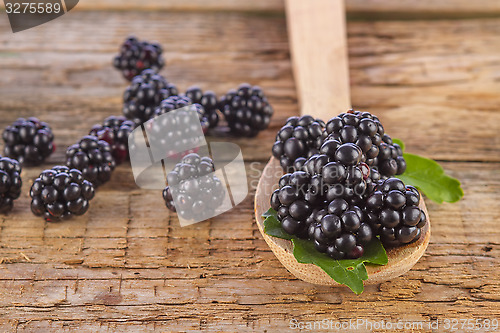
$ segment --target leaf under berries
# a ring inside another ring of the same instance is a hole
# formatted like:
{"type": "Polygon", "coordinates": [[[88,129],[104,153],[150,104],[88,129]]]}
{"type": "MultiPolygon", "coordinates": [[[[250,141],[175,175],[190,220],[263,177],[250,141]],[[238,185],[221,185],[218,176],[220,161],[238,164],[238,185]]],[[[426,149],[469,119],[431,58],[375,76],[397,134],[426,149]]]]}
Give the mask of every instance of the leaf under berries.
{"type": "Polygon", "coordinates": [[[404,157],[407,163],[407,169],[403,174],[396,177],[400,178],[406,184],[410,184],[418,188],[430,199],[438,203],[447,202],[451,203],[456,202],[462,198],[464,194],[460,186],[460,182],[456,179],[445,174],[444,170],[437,162],[414,154],[404,153],[403,157],[404,157]]]}
{"type": "Polygon", "coordinates": [[[290,240],[294,237],[287,233],[282,229],[281,224],[277,218],[276,210],[275,212],[271,207],[267,212],[262,215],[264,219],[264,232],[268,235],[283,239],[290,240]]]}
{"type": "MultiPolygon", "coordinates": [[[[430,199],[438,203],[448,202],[451,203],[456,202],[462,198],[464,194],[459,180],[445,174],[444,170],[436,161],[417,155],[404,152],[403,156],[407,164],[406,171],[401,175],[395,176],[402,180],[405,184],[415,186],[421,191],[430,199]]],[[[393,138],[393,142],[398,143],[404,151],[404,144],[401,140],[393,138]]]]}
{"type": "Polygon", "coordinates": [[[311,241],[300,239],[294,236],[287,234],[281,227],[280,223],[277,218],[275,211],[271,208],[263,215],[264,219],[264,230],[266,234],[279,238],[291,240],[293,245],[293,254],[296,260],[300,263],[306,263],[315,264],[328,274],[335,281],[348,287],[357,294],[363,293],[364,287],[362,282],[369,278],[364,264],[385,265],[389,261],[385,250],[378,238],[373,239],[370,243],[366,245],[363,256],[357,259],[353,259],[335,260],[322,253],[318,252],[311,241]]]}

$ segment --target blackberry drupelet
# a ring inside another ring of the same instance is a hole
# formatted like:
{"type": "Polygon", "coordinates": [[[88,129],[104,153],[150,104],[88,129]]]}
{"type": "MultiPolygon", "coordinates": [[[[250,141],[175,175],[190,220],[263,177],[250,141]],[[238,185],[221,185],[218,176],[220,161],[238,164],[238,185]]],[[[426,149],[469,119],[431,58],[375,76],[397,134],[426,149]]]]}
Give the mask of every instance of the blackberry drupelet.
{"type": "Polygon", "coordinates": [[[330,138],[337,140],[343,143],[355,143],[360,147],[363,153],[362,159],[368,166],[376,168],[382,176],[389,177],[397,174],[401,174],[405,171],[406,165],[402,153],[402,149],[398,145],[393,143],[391,138],[385,133],[382,125],[378,118],[368,112],[363,112],[350,110],[346,113],[343,113],[329,120],[326,125],[326,131],[330,138]]]}
{"type": "Polygon", "coordinates": [[[155,111],[155,117],[183,107],[191,106],[188,110],[194,110],[198,113],[198,117],[203,131],[205,134],[208,130],[209,126],[209,121],[207,117],[206,113],[202,105],[198,103],[193,103],[189,97],[181,95],[179,96],[175,95],[167,98],[162,101],[155,111]]]}
{"type": "Polygon", "coordinates": [[[273,156],[279,160],[281,166],[285,172],[291,172],[295,170],[300,170],[306,159],[318,153],[326,137],[326,132],[324,132],[325,125],[323,121],[319,119],[315,119],[311,116],[305,115],[301,117],[290,117],[279,131],[272,149],[273,156]]]}
{"type": "Polygon", "coordinates": [[[37,216],[43,216],[48,222],[57,222],[75,215],[82,215],[89,209],[89,202],[94,196],[94,187],[89,181],[85,180],[81,172],[76,169],[71,169],[65,166],[56,166],[51,169],[43,171],[31,186],[30,195],[32,199],[31,204],[31,210],[37,216]]]}
{"type": "Polygon", "coordinates": [[[4,155],[17,160],[22,164],[33,165],[33,166],[41,164],[46,158],[50,156],[55,149],[53,142],[54,136],[48,124],[34,117],[27,118],[29,119],[20,118],[4,130],[2,137],[5,143],[4,150],[4,155]]]}
{"type": "Polygon", "coordinates": [[[0,157],[0,213],[5,214],[12,210],[13,206],[13,201],[19,197],[21,192],[22,181],[20,176],[22,168],[20,164],[16,160],[5,157],[0,157]]]}
{"type": "Polygon", "coordinates": [[[212,91],[207,91],[203,92],[200,88],[196,86],[192,86],[186,90],[185,95],[190,98],[193,103],[197,103],[202,105],[205,111],[206,117],[208,121],[210,129],[217,126],[219,120],[219,116],[217,112],[218,108],[218,102],[216,94],[212,91]]]}
{"type": "Polygon", "coordinates": [[[220,100],[220,109],[224,116],[233,135],[238,136],[252,137],[257,135],[260,131],[266,129],[269,125],[273,110],[261,88],[244,83],[239,86],[237,90],[231,90],[224,96],[220,100]]]}
{"type": "Polygon", "coordinates": [[[128,149],[128,137],[136,125],[131,121],[122,116],[111,116],[106,118],[103,123],[94,125],[88,134],[95,136],[100,140],[106,141],[111,147],[113,156],[115,160],[116,164],[120,164],[127,160],[129,156],[128,149]]]}
{"type": "Polygon", "coordinates": [[[183,157],[180,163],[178,163],[172,171],[168,173],[167,178],[168,185],[163,191],[163,197],[168,209],[178,213],[181,218],[188,220],[203,220],[214,215],[216,209],[221,206],[225,196],[225,190],[223,185],[216,175],[214,174],[215,168],[212,160],[208,157],[201,157],[194,152],[183,157]],[[174,196],[179,206],[174,205],[174,196]]]}
{"type": "Polygon", "coordinates": [[[139,41],[135,36],[129,36],[120,47],[120,53],[114,57],[113,62],[114,67],[121,71],[125,79],[130,80],[140,73],[145,69],[151,69],[157,72],[166,64],[162,56],[162,47],[157,43],[150,43],[146,41],[139,41]]]}
{"type": "Polygon", "coordinates": [[[149,69],[144,71],[133,79],[129,87],[125,90],[123,99],[124,99],[123,113],[127,119],[132,120],[137,127],[154,116],[155,109],[160,105],[161,101],[170,96],[178,94],[177,88],[163,77],[152,70],[149,69]]]}
{"type": "Polygon", "coordinates": [[[419,208],[420,195],[417,189],[412,186],[407,186],[400,180],[396,178],[388,178],[377,185],[374,192],[367,198],[365,212],[366,218],[374,231],[380,238],[384,245],[389,246],[394,246],[411,243],[419,239],[421,235],[421,229],[427,224],[427,218],[423,210],[419,208]]]}
{"type": "Polygon", "coordinates": [[[113,157],[111,147],[106,141],[100,140],[95,136],[88,135],[83,137],[78,143],[67,148],[66,155],[66,165],[70,168],[80,170],[84,178],[92,183],[96,188],[109,180],[115,167],[115,161],[113,157]]]}
{"type": "Polygon", "coordinates": [[[301,238],[308,239],[314,243],[316,250],[327,254],[334,259],[357,258],[363,255],[364,247],[373,237],[372,229],[364,220],[363,212],[357,199],[365,194],[366,188],[366,179],[368,179],[370,170],[366,164],[361,162],[362,153],[359,147],[351,143],[345,144],[335,141],[336,148],[333,143],[328,144],[328,154],[315,154],[307,160],[301,170],[286,174],[279,180],[279,189],[274,192],[271,197],[271,207],[277,211],[277,215],[284,231],[301,238]]]}

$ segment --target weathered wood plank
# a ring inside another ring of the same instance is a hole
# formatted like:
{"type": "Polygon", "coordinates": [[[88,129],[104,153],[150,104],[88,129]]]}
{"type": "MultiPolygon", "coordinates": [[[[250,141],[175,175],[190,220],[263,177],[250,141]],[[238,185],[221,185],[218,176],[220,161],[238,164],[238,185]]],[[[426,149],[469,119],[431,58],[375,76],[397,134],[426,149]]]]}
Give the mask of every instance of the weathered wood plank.
{"type": "MultiPolygon", "coordinates": [[[[411,22],[348,23],[353,103],[355,107],[374,112],[382,118],[388,133],[407,142],[410,151],[438,159],[457,160],[500,161],[500,157],[492,152],[499,143],[496,134],[500,129],[500,116],[495,111],[500,103],[499,61],[500,47],[498,40],[500,20],[411,22]],[[477,121],[487,116],[490,122],[477,121]],[[464,129],[464,124],[475,124],[464,129]]],[[[110,58],[127,31],[119,32],[123,23],[140,21],[142,16],[137,13],[78,13],[80,19],[73,21],[76,26],[70,37],[55,39],[50,43],[35,42],[45,36],[54,35],[64,27],[63,20],[23,33],[22,38],[13,39],[7,35],[0,36],[4,56],[0,58],[0,109],[15,111],[17,115],[30,115],[34,112],[53,124],[61,149],[74,141],[74,130],[80,136],[95,123],[110,114],[120,114],[120,97],[124,88],[123,79],[110,67],[110,58]],[[97,24],[84,23],[102,21],[98,28],[114,33],[101,35],[96,29],[97,24]],[[66,118],[62,115],[69,115],[75,122],[69,127],[62,124],[66,118]],[[71,37],[81,42],[72,44],[71,37]],[[17,89],[18,85],[24,85],[24,90],[17,89]]],[[[165,46],[168,66],[163,72],[182,89],[199,82],[203,88],[209,87],[221,94],[244,80],[264,87],[277,111],[272,124],[274,130],[289,116],[298,113],[289,59],[284,18],[275,17],[251,17],[235,13],[206,15],[197,13],[149,13],[150,24],[140,29],[141,35],[160,40],[165,46]],[[175,29],[182,24],[182,39],[162,32],[175,29]],[[218,29],[218,22],[224,19],[226,29],[218,29]]],[[[273,133],[269,131],[260,135],[262,144],[256,149],[252,141],[240,140],[248,157],[260,159],[268,155],[273,133]]],[[[16,117],[12,114],[0,120],[2,128],[16,117]]],[[[54,160],[61,160],[62,149],[57,151],[54,160]]]]}
{"type": "MultiPolygon", "coordinates": [[[[478,0],[474,1],[458,0],[444,0],[440,1],[384,0],[375,1],[369,0],[346,0],[346,10],[348,14],[355,15],[365,14],[364,17],[390,17],[413,16],[427,17],[431,16],[452,17],[491,16],[500,13],[500,4],[494,0],[478,0]]],[[[143,11],[148,10],[181,11],[191,10],[196,11],[272,11],[279,12],[284,11],[284,0],[255,0],[251,1],[237,0],[171,0],[167,1],[155,0],[150,0],[138,2],[130,0],[110,0],[106,1],[89,0],[79,3],[78,10],[136,10],[143,11]]]]}

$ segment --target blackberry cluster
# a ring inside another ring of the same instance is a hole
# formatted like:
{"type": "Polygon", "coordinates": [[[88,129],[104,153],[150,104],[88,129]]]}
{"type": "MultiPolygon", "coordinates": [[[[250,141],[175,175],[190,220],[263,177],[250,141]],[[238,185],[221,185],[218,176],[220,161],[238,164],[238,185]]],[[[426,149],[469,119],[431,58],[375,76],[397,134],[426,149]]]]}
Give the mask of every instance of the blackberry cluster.
{"type": "Polygon", "coordinates": [[[135,36],[129,36],[120,47],[120,53],[116,55],[113,61],[114,67],[121,71],[125,79],[130,81],[134,77],[139,74],[145,69],[151,69],[157,72],[166,64],[162,56],[162,47],[157,43],[150,43],[146,41],[139,41],[135,36]]]}
{"type": "Polygon", "coordinates": [[[178,94],[177,88],[163,77],[150,69],[147,69],[133,79],[130,85],[124,92],[124,100],[123,113],[127,119],[131,120],[138,126],[152,118],[154,115],[155,109],[160,105],[161,101],[170,96],[178,94]]]}
{"type": "Polygon", "coordinates": [[[20,164],[39,165],[56,149],[53,143],[54,136],[48,124],[33,117],[26,119],[20,118],[4,130],[2,137],[5,143],[4,150],[4,155],[17,160],[20,164]]]}
{"type": "Polygon", "coordinates": [[[66,155],[66,165],[70,168],[80,170],[84,178],[92,183],[96,187],[103,184],[109,180],[115,167],[115,161],[113,157],[111,147],[106,141],[100,140],[95,136],[88,135],[83,137],[78,143],[67,148],[66,155]]]}
{"type": "Polygon", "coordinates": [[[319,151],[327,135],[324,131],[325,125],[323,121],[319,119],[315,119],[308,115],[300,117],[289,117],[285,125],[280,129],[276,137],[276,141],[272,148],[273,156],[279,159],[282,168],[287,172],[291,172],[295,170],[300,170],[307,158],[319,153],[319,151]]]}
{"type": "Polygon", "coordinates": [[[56,222],[70,217],[73,215],[82,215],[89,209],[89,202],[94,196],[94,188],[91,182],[84,179],[81,171],[63,166],[56,166],[51,169],[43,171],[33,184],[30,191],[31,200],[31,210],[37,216],[43,216],[48,222],[56,222]]]}
{"type": "Polygon", "coordinates": [[[22,181],[20,176],[22,168],[18,161],[11,159],[7,157],[0,157],[0,213],[7,214],[13,207],[13,201],[19,197],[21,192],[22,181]]]}
{"type": "Polygon", "coordinates": [[[378,118],[368,112],[363,112],[350,110],[346,113],[343,113],[329,120],[326,125],[326,131],[330,138],[337,140],[343,143],[354,143],[360,147],[363,153],[363,161],[371,167],[376,168],[382,176],[389,177],[397,174],[401,174],[406,170],[406,165],[401,147],[393,142],[391,138],[385,133],[382,125],[378,118]]]}
{"type": "Polygon", "coordinates": [[[334,259],[357,258],[363,254],[365,245],[372,240],[373,234],[370,225],[364,222],[361,198],[365,193],[370,170],[366,164],[361,162],[362,153],[359,147],[351,143],[341,144],[337,141],[330,140],[336,144],[335,149],[332,143],[326,154],[317,154],[310,157],[304,164],[301,170],[286,174],[279,180],[279,189],[274,192],[271,197],[271,207],[276,210],[283,229],[288,233],[303,238],[307,238],[311,240],[318,251],[327,254],[334,259]]]}
{"type": "Polygon", "coordinates": [[[207,91],[203,92],[200,88],[196,86],[192,86],[186,90],[185,94],[193,103],[197,103],[202,105],[205,111],[206,117],[208,121],[210,129],[217,126],[219,119],[218,112],[217,114],[218,106],[218,102],[216,94],[212,91],[207,91]]]}
{"type": "Polygon", "coordinates": [[[400,180],[396,178],[388,178],[377,185],[374,192],[367,198],[366,202],[365,213],[366,219],[376,234],[380,236],[381,241],[388,246],[396,246],[413,242],[419,239],[421,235],[421,229],[426,225],[427,221],[426,215],[419,207],[420,195],[417,189],[412,186],[407,186],[400,180]]]}
{"type": "Polygon", "coordinates": [[[193,103],[189,97],[180,95],[182,96],[171,96],[163,100],[160,104],[155,111],[155,115],[158,116],[183,107],[192,106],[188,109],[192,109],[197,111],[201,126],[204,133],[207,132],[210,125],[203,106],[198,103],[193,103]]]}
{"type": "Polygon", "coordinates": [[[102,124],[97,124],[93,126],[88,135],[96,136],[100,140],[106,141],[111,147],[113,156],[115,160],[116,164],[120,164],[127,160],[129,156],[128,149],[128,137],[133,130],[134,130],[135,124],[131,121],[122,116],[111,116],[106,118],[102,124]]]}
{"type": "Polygon", "coordinates": [[[168,173],[167,178],[168,185],[163,191],[163,197],[168,209],[177,213],[183,218],[187,220],[203,220],[214,215],[216,210],[223,202],[225,195],[224,187],[220,180],[213,173],[215,169],[213,162],[209,157],[201,157],[194,152],[183,157],[180,163],[178,163],[172,171],[168,173]],[[175,207],[173,197],[176,196],[176,201],[179,205],[175,207]]]}
{"type": "Polygon", "coordinates": [[[232,133],[239,136],[254,137],[258,132],[267,128],[270,122],[273,112],[272,108],[260,87],[251,85],[244,83],[239,86],[237,90],[231,90],[219,100],[220,108],[225,118],[232,133]]]}

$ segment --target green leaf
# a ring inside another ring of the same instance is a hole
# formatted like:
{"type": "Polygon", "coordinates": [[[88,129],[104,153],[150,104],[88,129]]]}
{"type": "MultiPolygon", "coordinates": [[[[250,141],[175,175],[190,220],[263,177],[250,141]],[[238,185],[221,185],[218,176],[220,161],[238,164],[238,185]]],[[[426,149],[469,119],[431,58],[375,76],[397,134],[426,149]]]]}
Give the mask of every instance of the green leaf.
{"type": "Polygon", "coordinates": [[[402,140],[396,138],[392,138],[393,143],[397,143],[402,149],[404,152],[405,148],[405,145],[402,140]]]}
{"type": "Polygon", "coordinates": [[[271,207],[267,212],[262,215],[264,219],[265,217],[264,224],[264,232],[268,235],[284,239],[291,240],[293,236],[287,233],[282,229],[281,224],[277,218],[276,210],[275,212],[271,207]]]}
{"type": "Polygon", "coordinates": [[[443,201],[452,203],[461,199],[464,195],[460,182],[456,179],[445,174],[444,170],[436,161],[416,155],[407,153],[404,153],[403,156],[407,165],[406,171],[401,175],[395,176],[402,180],[405,184],[413,185],[423,192],[428,198],[438,203],[442,203],[443,201]]]}
{"type": "MultiPolygon", "coordinates": [[[[445,174],[444,169],[435,161],[415,154],[403,153],[407,166],[406,171],[401,175],[397,175],[405,184],[415,186],[421,191],[430,199],[438,203],[447,202],[453,203],[461,199],[464,194],[460,182],[456,179],[445,174]]],[[[393,138],[392,142],[399,144],[404,152],[405,146],[400,139],[393,138]]]]}
{"type": "Polygon", "coordinates": [[[388,261],[387,255],[384,248],[378,238],[373,239],[365,248],[364,256],[357,259],[349,260],[335,260],[324,254],[317,251],[311,241],[300,239],[294,236],[288,234],[282,229],[280,224],[273,209],[270,209],[262,216],[265,217],[264,226],[264,230],[268,235],[291,240],[293,245],[293,254],[299,263],[306,263],[315,264],[323,270],[333,279],[337,282],[345,285],[358,295],[364,290],[363,281],[368,278],[365,263],[379,265],[385,265],[388,261]]]}
{"type": "Polygon", "coordinates": [[[322,253],[318,252],[311,241],[295,238],[292,238],[293,248],[293,253],[298,262],[315,264],[325,271],[329,276],[337,282],[345,285],[358,295],[364,291],[363,281],[367,279],[368,275],[366,270],[365,263],[372,264],[383,265],[387,264],[388,260],[386,252],[379,239],[375,238],[369,243],[365,249],[365,254],[361,257],[357,259],[347,260],[335,260],[322,253]]]}

